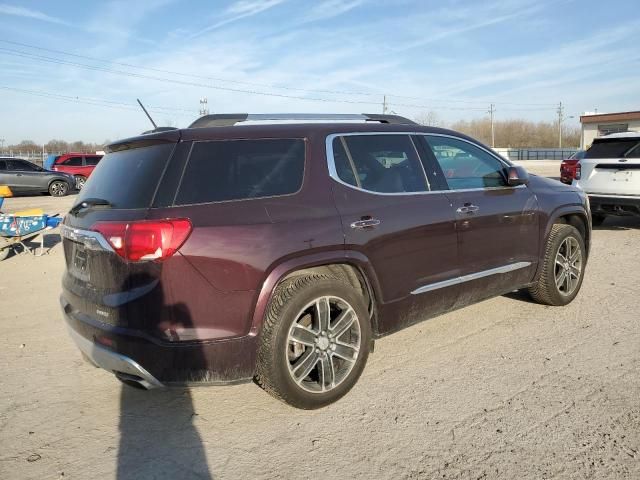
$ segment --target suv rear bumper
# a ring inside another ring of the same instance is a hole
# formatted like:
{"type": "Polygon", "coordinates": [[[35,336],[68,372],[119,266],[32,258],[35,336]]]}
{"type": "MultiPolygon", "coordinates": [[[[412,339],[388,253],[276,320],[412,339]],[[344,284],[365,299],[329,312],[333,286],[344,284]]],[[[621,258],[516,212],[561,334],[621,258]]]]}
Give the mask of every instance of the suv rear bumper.
{"type": "Polygon", "coordinates": [[[153,388],[165,386],[185,386],[199,384],[223,385],[250,382],[254,376],[257,347],[257,337],[251,335],[225,340],[194,342],[164,342],[148,336],[141,332],[105,324],[74,311],[71,305],[61,296],[60,300],[63,312],[72,338],[78,347],[91,363],[114,374],[123,380],[136,383],[147,388],[153,388]]]}
{"type": "Polygon", "coordinates": [[[640,216],[640,196],[613,196],[592,194],[588,194],[591,208],[592,214],[599,215],[637,216],[640,216]]]}

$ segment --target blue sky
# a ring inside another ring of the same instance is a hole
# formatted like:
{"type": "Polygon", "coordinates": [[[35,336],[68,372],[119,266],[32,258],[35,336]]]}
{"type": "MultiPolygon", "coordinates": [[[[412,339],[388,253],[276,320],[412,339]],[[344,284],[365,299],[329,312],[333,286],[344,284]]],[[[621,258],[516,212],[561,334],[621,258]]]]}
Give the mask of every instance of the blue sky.
{"type": "Polygon", "coordinates": [[[485,116],[490,103],[495,103],[497,119],[519,118],[555,120],[558,101],[565,103],[567,116],[577,116],[586,111],[640,110],[640,19],[637,0],[618,1],[460,0],[382,0],[238,0],[216,1],[138,0],[93,2],[0,0],[0,136],[7,144],[29,138],[41,142],[54,138],[102,142],[136,134],[150,126],[135,104],[137,96],[149,105],[158,124],[186,127],[197,115],[200,97],[207,97],[210,112],[381,112],[384,93],[393,112],[414,118],[432,111],[444,122],[485,116]]]}

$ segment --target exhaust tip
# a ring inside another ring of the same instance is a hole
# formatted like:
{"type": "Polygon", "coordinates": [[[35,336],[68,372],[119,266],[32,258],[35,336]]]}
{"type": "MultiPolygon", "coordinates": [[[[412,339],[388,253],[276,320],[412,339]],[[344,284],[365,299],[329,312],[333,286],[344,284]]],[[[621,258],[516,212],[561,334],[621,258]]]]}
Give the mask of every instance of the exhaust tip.
{"type": "Polygon", "coordinates": [[[138,376],[122,372],[114,372],[115,376],[124,384],[130,387],[135,388],[141,390],[149,390],[151,387],[143,378],[138,376]]]}

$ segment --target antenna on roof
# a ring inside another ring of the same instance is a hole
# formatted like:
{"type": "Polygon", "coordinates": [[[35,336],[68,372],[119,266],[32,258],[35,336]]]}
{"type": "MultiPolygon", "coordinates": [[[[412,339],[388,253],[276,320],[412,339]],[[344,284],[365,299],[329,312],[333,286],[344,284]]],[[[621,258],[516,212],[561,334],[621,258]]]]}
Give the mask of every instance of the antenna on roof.
{"type": "Polygon", "coordinates": [[[154,128],[154,130],[158,128],[156,124],[148,112],[139,99],[136,99],[138,103],[152,124],[154,128]]]}

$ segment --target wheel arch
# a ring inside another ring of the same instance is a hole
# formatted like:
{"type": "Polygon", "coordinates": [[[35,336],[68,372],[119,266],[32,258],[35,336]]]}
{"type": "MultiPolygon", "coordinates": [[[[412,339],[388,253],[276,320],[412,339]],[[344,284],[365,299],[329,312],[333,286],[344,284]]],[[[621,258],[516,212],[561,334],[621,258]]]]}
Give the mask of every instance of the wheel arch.
{"type": "MultiPolygon", "coordinates": [[[[561,223],[572,225],[580,232],[584,240],[587,256],[589,255],[591,240],[591,223],[587,213],[583,209],[566,207],[556,210],[550,217],[545,230],[544,238],[545,242],[549,235],[554,224],[561,223]]],[[[544,249],[544,242],[542,246],[544,249]]]]}
{"type": "Polygon", "coordinates": [[[266,311],[277,286],[285,280],[296,276],[310,274],[325,274],[341,278],[362,293],[369,312],[371,327],[375,333],[378,329],[378,302],[381,297],[379,282],[371,264],[366,256],[359,252],[346,252],[342,250],[338,252],[328,252],[290,259],[278,265],[272,269],[263,282],[254,307],[250,335],[259,335],[266,311]]]}

